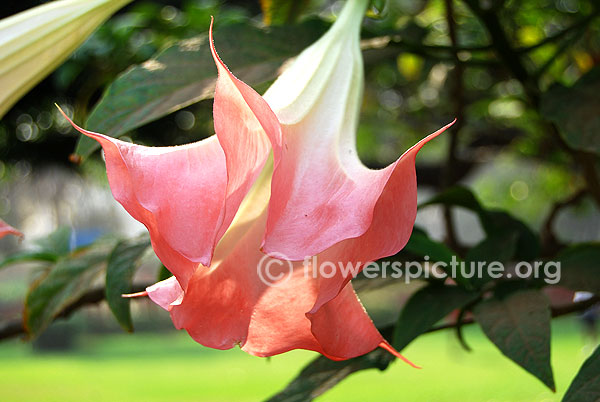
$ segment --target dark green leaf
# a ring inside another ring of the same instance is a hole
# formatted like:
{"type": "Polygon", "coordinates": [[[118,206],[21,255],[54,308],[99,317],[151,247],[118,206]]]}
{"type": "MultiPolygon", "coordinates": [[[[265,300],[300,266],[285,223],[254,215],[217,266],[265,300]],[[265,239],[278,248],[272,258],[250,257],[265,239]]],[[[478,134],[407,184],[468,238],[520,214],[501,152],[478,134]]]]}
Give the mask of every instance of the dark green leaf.
{"type": "Polygon", "coordinates": [[[571,148],[579,150],[600,153],[600,96],[600,67],[596,67],[583,76],[570,88],[557,84],[544,93],[541,100],[541,112],[544,117],[558,126],[561,135],[565,141],[571,148]]]}
{"type": "Polygon", "coordinates": [[[538,378],[551,389],[555,390],[553,375],[550,363],[550,323],[551,317],[549,304],[545,296],[537,290],[522,290],[507,294],[502,298],[492,298],[479,303],[474,309],[475,318],[488,338],[499,348],[502,353],[538,378]]]}
{"type": "Polygon", "coordinates": [[[488,263],[494,261],[498,261],[504,263],[510,260],[515,254],[517,243],[517,234],[513,232],[508,232],[489,236],[478,244],[469,250],[465,259],[466,263],[475,262],[484,262],[488,263]]]}
{"type": "MultiPolygon", "coordinates": [[[[131,68],[116,79],[109,87],[98,104],[92,112],[86,124],[88,129],[116,137],[181,108],[203,99],[212,98],[217,72],[209,49],[208,36],[204,35],[179,42],[161,52],[152,59],[142,64],[131,68]]],[[[284,61],[296,55],[325,31],[326,27],[324,23],[312,20],[296,26],[260,29],[247,24],[239,24],[215,28],[215,45],[222,59],[236,76],[250,85],[254,85],[266,82],[275,78],[278,70],[284,61]]],[[[99,146],[96,142],[82,135],[75,152],[84,158],[90,155],[99,146]]]]}
{"type": "Polygon", "coordinates": [[[597,347],[593,354],[585,361],[566,393],[562,400],[564,402],[579,402],[600,401],[600,347],[597,347]]]}
{"type": "MultiPolygon", "coordinates": [[[[464,264],[466,273],[468,272],[470,283],[479,288],[491,280],[498,279],[490,276],[492,266],[490,264],[496,261],[504,264],[512,259],[515,255],[518,237],[517,233],[513,232],[500,232],[489,236],[478,244],[469,250],[465,258],[464,264]]],[[[498,271],[494,271],[494,275],[503,273],[503,266],[496,265],[494,268],[498,268],[498,271]]]]}
{"type": "Polygon", "coordinates": [[[443,263],[439,268],[443,269],[447,275],[452,277],[458,283],[465,288],[472,289],[469,278],[463,278],[461,270],[455,270],[456,276],[451,268],[453,260],[457,262],[461,261],[459,257],[449,248],[444,244],[431,239],[422,229],[415,227],[407,244],[402,251],[407,252],[420,257],[429,257],[429,261],[443,263]]]}
{"type": "Polygon", "coordinates": [[[160,281],[165,280],[169,278],[174,275],[165,267],[165,266],[161,264],[159,270],[157,278],[157,281],[160,281]]]}
{"type": "Polygon", "coordinates": [[[29,337],[36,337],[45,329],[64,308],[77,300],[92,286],[94,281],[100,274],[104,267],[102,263],[106,258],[107,254],[105,250],[97,249],[88,251],[84,254],[66,257],[61,259],[44,276],[34,283],[29,292],[25,301],[24,322],[29,337]]]}
{"type": "Polygon", "coordinates": [[[408,345],[408,344],[420,335],[428,330],[436,323],[445,317],[454,310],[460,308],[473,301],[478,297],[477,293],[469,292],[457,286],[449,286],[431,285],[421,289],[414,294],[408,301],[401,312],[394,331],[393,341],[393,345],[399,352],[408,345]]]}
{"type": "Polygon", "coordinates": [[[539,240],[537,236],[527,225],[503,211],[491,210],[485,209],[479,202],[471,191],[464,187],[457,186],[450,188],[419,206],[421,208],[429,205],[438,204],[465,208],[477,214],[482,226],[488,237],[509,239],[514,231],[517,235],[515,253],[509,257],[513,257],[523,260],[530,260],[536,258],[539,254],[540,249],[539,240]]]}
{"type": "Polygon", "coordinates": [[[430,205],[439,204],[463,207],[464,208],[470,210],[479,214],[483,209],[478,201],[470,190],[464,187],[458,186],[454,186],[435,196],[426,202],[421,204],[419,207],[424,207],[430,205]]]}
{"type": "Polygon", "coordinates": [[[576,291],[588,291],[600,295],[600,268],[598,264],[600,260],[600,244],[589,243],[577,245],[567,248],[553,260],[560,264],[560,270],[561,278],[559,283],[563,286],[576,291]]]}
{"type": "Polygon", "coordinates": [[[447,264],[451,263],[454,254],[452,250],[442,243],[431,239],[422,229],[415,227],[408,242],[403,250],[421,257],[428,256],[431,262],[443,262],[447,264]]]}
{"type": "Polygon", "coordinates": [[[270,402],[301,402],[310,401],[319,396],[337,384],[349,375],[357,371],[373,368],[381,370],[385,370],[394,358],[390,353],[378,347],[377,349],[365,355],[351,359],[342,361],[334,361],[322,356],[317,358],[307,365],[293,381],[282,391],[268,400],[270,402]]]}
{"type": "Polygon", "coordinates": [[[523,260],[531,260],[539,256],[540,250],[540,243],[537,235],[525,224],[507,213],[503,211],[491,210],[484,210],[480,216],[483,228],[489,236],[498,236],[510,237],[513,233],[517,235],[516,242],[516,248],[513,255],[516,259],[523,260]]]}
{"type": "Polygon", "coordinates": [[[21,251],[8,256],[0,263],[0,268],[13,264],[17,263],[38,261],[41,262],[56,262],[58,258],[57,254],[51,253],[32,250],[30,251],[21,251]]]}
{"type": "Polygon", "coordinates": [[[150,245],[150,241],[145,237],[140,240],[128,240],[118,243],[111,253],[108,260],[106,272],[106,286],[105,290],[107,303],[120,325],[129,332],[133,331],[130,308],[130,299],[121,297],[122,294],[131,292],[132,280],[140,258],[150,245]]]}

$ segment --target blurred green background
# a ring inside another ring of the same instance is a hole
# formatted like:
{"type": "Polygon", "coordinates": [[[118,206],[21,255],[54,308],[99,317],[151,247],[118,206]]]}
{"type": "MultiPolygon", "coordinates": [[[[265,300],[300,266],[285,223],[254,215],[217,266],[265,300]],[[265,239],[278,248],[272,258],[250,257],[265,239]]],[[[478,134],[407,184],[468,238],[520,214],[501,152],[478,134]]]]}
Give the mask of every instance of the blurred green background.
{"type": "MultiPolygon", "coordinates": [[[[13,340],[0,345],[0,383],[3,401],[43,400],[48,401],[213,401],[254,401],[267,399],[277,390],[283,388],[297,373],[299,369],[315,357],[313,352],[295,351],[266,359],[250,356],[238,349],[218,351],[202,347],[182,332],[164,330],[159,333],[111,334],[85,333],[76,335],[71,350],[33,350],[30,345],[13,340]]],[[[465,329],[465,335],[473,351],[469,353],[462,349],[451,332],[442,332],[421,336],[402,353],[424,368],[417,370],[397,361],[387,371],[369,370],[355,374],[321,397],[320,401],[478,401],[559,401],[582,363],[592,351],[595,341],[582,335],[580,323],[570,318],[554,321],[552,330],[553,364],[558,392],[554,394],[519,367],[502,356],[475,326],[465,329]]]]}

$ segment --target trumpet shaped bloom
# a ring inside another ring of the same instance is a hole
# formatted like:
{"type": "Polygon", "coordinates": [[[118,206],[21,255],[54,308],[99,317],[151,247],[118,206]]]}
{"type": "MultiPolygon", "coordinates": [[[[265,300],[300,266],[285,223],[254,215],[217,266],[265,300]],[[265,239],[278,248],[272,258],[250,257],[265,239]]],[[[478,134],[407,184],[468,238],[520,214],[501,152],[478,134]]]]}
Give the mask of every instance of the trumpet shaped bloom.
{"type": "Polygon", "coordinates": [[[39,6],[7,18],[0,20],[0,89],[0,119],[17,100],[58,66],[103,22],[111,15],[132,0],[57,0],[39,6]]]}
{"type": "Polygon", "coordinates": [[[375,328],[352,288],[350,272],[337,272],[332,276],[308,275],[304,258],[316,255],[320,261],[360,266],[399,251],[408,241],[416,214],[415,156],[422,146],[445,129],[441,129],[412,147],[386,169],[375,171],[364,167],[358,158],[354,143],[363,85],[362,61],[359,46],[359,29],[368,0],[348,1],[336,23],[321,39],[303,52],[262,97],[234,76],[211,48],[218,72],[213,111],[215,135],[200,142],[177,147],[151,148],[127,143],[76,127],[84,134],[99,141],[105,153],[108,177],[113,194],[131,215],[148,227],[155,253],[175,276],[146,289],[150,298],[170,312],[176,327],[185,329],[198,343],[224,350],[238,345],[250,354],[268,356],[299,348],[317,351],[332,359],[346,359],[362,355],[380,346],[399,356],[375,328]],[[269,268],[272,281],[265,281],[260,268],[269,268]]]}

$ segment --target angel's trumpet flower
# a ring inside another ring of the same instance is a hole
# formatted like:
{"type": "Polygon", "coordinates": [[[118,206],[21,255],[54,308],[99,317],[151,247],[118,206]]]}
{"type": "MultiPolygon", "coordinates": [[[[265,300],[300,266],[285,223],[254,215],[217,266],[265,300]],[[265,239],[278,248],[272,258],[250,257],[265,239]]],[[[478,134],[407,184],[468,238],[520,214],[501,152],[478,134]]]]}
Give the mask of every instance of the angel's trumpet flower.
{"type": "Polygon", "coordinates": [[[56,0],[30,9],[15,15],[0,20],[0,89],[0,118],[28,91],[57,67],[103,22],[131,0],[56,0]]]}
{"type": "Polygon", "coordinates": [[[264,98],[231,74],[212,47],[218,73],[214,104],[214,123],[216,135],[198,143],[168,148],[142,147],[78,128],[82,133],[99,141],[105,152],[108,177],[114,196],[128,212],[148,228],[156,254],[175,276],[146,289],[150,298],[170,312],[175,325],[186,330],[198,343],[222,350],[238,345],[253,355],[268,356],[299,348],[317,351],[333,359],[348,359],[368,352],[380,346],[401,357],[380,335],[354,293],[348,271],[322,278],[303,260],[316,254],[319,261],[359,266],[399,251],[409,239],[416,213],[415,156],[424,143],[442,132],[443,128],[415,145],[390,166],[376,172],[361,165],[354,144],[363,81],[358,32],[368,0],[351,0],[328,33],[301,54],[265,94],[264,98]],[[264,268],[270,275],[266,281],[264,268]]]}

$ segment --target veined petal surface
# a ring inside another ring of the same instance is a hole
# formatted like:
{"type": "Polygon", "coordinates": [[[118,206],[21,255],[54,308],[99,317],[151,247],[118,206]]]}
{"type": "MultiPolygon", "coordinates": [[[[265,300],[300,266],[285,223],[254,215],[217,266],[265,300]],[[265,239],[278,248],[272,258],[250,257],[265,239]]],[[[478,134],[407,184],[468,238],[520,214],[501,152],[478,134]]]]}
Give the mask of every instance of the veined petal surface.
{"type": "Polygon", "coordinates": [[[161,261],[176,277],[181,287],[185,289],[190,278],[199,265],[210,266],[216,245],[232,222],[242,201],[262,170],[271,150],[269,137],[262,127],[261,122],[268,123],[269,134],[275,138],[279,135],[277,119],[259,95],[232,75],[216,54],[211,39],[211,46],[218,71],[213,113],[216,135],[199,142],[175,147],[147,147],[126,142],[80,128],[71,122],[76,129],[99,142],[104,150],[109,182],[114,196],[134,218],[144,224],[149,230],[154,250],[161,261]],[[255,109],[251,109],[246,102],[251,102],[255,109]]]}
{"type": "Polygon", "coordinates": [[[306,349],[316,351],[336,360],[347,359],[367,353],[385,341],[375,327],[349,284],[332,300],[326,303],[315,313],[308,316],[308,312],[319,298],[319,279],[309,274],[311,267],[304,267],[302,263],[277,260],[267,256],[258,250],[266,222],[272,167],[268,164],[240,208],[240,212],[217,247],[213,264],[209,269],[197,270],[191,279],[182,299],[174,305],[168,302],[175,327],[186,330],[194,340],[206,346],[219,349],[228,349],[238,345],[248,353],[258,356],[269,356],[295,349],[306,349]]]}
{"type": "Polygon", "coordinates": [[[347,1],[339,18],[332,27],[321,39],[301,53],[292,65],[281,75],[264,96],[281,123],[282,144],[273,143],[275,166],[267,225],[262,249],[270,255],[296,261],[320,253],[341,242],[351,239],[358,239],[354,244],[365,250],[361,255],[365,263],[398,252],[406,243],[412,230],[416,213],[416,180],[414,162],[416,154],[423,144],[443,131],[448,126],[428,137],[403,155],[394,163],[382,170],[370,170],[362,164],[356,152],[355,139],[363,86],[363,72],[359,31],[367,0],[347,1]],[[368,239],[369,245],[365,248],[363,243],[368,239]]]}

